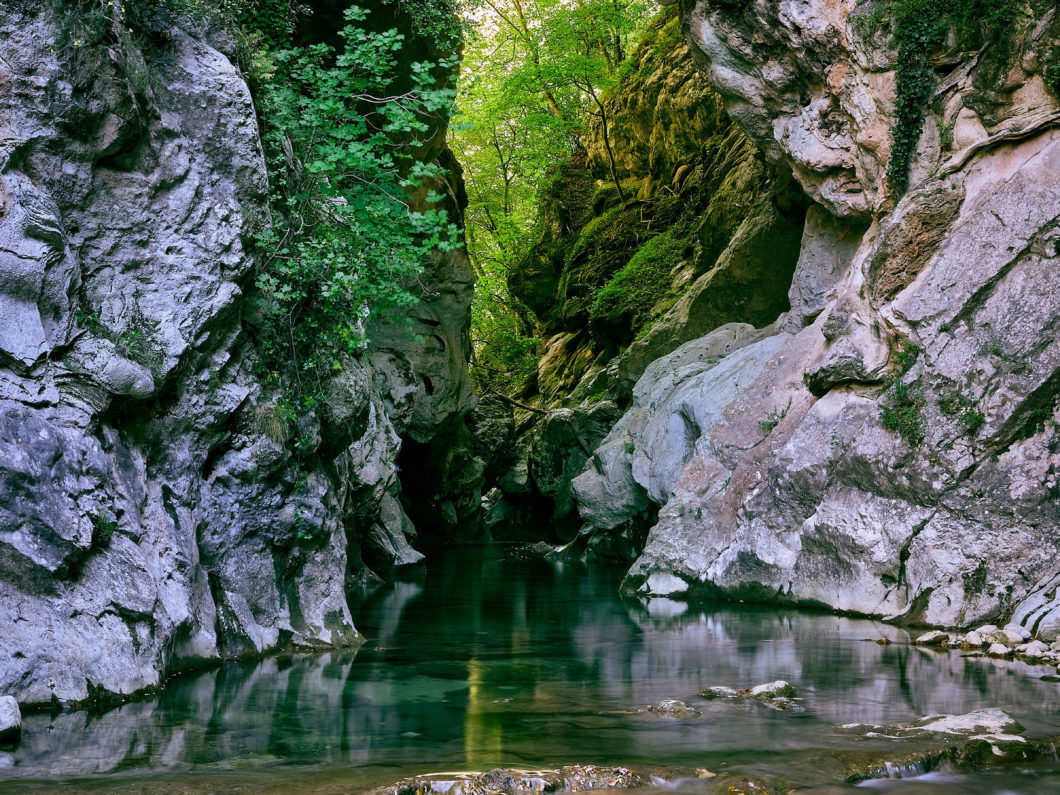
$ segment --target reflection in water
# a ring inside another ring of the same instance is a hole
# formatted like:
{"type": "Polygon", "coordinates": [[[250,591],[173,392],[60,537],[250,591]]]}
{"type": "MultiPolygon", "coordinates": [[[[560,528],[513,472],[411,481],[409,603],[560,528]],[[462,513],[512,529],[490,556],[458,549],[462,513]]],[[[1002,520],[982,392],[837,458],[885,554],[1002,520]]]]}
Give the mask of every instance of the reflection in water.
{"type": "Polygon", "coordinates": [[[431,555],[422,583],[399,583],[366,599],[357,622],[369,641],[357,652],[267,659],[176,679],[161,696],[96,715],[80,712],[25,717],[23,744],[13,753],[0,753],[0,780],[118,773],[146,780],[161,773],[264,769],[297,783],[307,770],[338,770],[353,791],[420,772],[500,766],[551,767],[572,762],[714,768],[760,761],[764,752],[805,754],[808,749],[842,750],[854,740],[829,732],[834,723],[896,723],[934,712],[965,712],[982,707],[1001,706],[1036,733],[1055,733],[1060,725],[1057,686],[1038,680],[1028,665],[933,652],[905,645],[906,632],[887,625],[826,615],[729,605],[700,610],[668,599],[625,603],[616,596],[619,571],[519,558],[513,551],[458,548],[431,555]],[[709,685],[748,686],[780,678],[790,681],[803,691],[806,714],[777,713],[750,702],[700,702],[694,694],[709,685]],[[692,701],[704,714],[696,720],[663,719],[639,709],[667,697],[692,701]],[[878,645],[880,637],[899,642],[878,645]]]}

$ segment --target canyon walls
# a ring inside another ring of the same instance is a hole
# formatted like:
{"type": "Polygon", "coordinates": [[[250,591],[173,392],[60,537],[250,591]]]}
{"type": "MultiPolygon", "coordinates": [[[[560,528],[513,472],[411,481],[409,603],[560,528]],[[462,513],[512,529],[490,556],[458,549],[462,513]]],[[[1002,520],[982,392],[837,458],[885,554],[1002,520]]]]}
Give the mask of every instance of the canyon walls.
{"type": "Polygon", "coordinates": [[[1060,518],[1058,407],[1060,294],[1060,118],[1053,65],[1060,33],[1055,2],[1025,2],[1005,28],[974,43],[951,32],[930,59],[934,85],[903,195],[886,179],[896,122],[896,59],[887,4],[837,0],[717,0],[680,5],[686,39],[733,118],[775,168],[789,169],[810,199],[787,312],[756,333],[726,326],[685,344],[649,365],[633,389],[631,406],[572,484],[586,532],[599,544],[647,512],[653,525],[624,585],[629,592],[695,598],[723,597],[820,606],[922,624],[963,626],[1011,617],[1049,638],[1060,630],[1056,584],[1060,518]]]}
{"type": "MultiPolygon", "coordinates": [[[[76,4],[7,0],[0,22],[0,502],[0,691],[27,703],[81,702],[158,685],[174,670],[206,661],[292,647],[307,649],[357,644],[347,598],[397,567],[423,558],[409,543],[416,532],[405,508],[427,501],[459,522],[478,501],[477,481],[462,465],[458,475],[413,484],[414,499],[402,494],[398,459],[406,442],[429,454],[441,444],[451,458],[468,461],[466,417],[475,403],[466,368],[468,310],[474,278],[462,250],[439,254],[424,266],[422,300],[409,310],[410,321],[392,317],[371,332],[372,345],[346,361],[324,389],[326,402],[318,412],[291,419],[276,409],[284,397],[262,375],[247,298],[255,284],[254,240],[268,223],[268,179],[253,98],[237,65],[237,42],[229,32],[177,17],[156,15],[137,31],[121,15],[92,17],[76,4]]],[[[459,221],[463,202],[459,169],[446,149],[444,122],[436,127],[423,157],[448,169],[442,192],[451,218],[459,221]]],[[[319,15],[335,12],[322,1],[319,15]]]]}

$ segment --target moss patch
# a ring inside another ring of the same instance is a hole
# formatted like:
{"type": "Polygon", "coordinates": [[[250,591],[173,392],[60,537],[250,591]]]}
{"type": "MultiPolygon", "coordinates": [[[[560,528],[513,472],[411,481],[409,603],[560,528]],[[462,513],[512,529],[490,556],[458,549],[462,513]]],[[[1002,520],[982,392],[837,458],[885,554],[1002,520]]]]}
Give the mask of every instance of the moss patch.
{"type": "Polygon", "coordinates": [[[627,344],[650,321],[653,307],[671,297],[672,271],[679,263],[687,248],[687,241],[678,235],[672,226],[661,234],[649,240],[611,280],[600,290],[590,311],[590,332],[600,340],[617,340],[627,344]]]}

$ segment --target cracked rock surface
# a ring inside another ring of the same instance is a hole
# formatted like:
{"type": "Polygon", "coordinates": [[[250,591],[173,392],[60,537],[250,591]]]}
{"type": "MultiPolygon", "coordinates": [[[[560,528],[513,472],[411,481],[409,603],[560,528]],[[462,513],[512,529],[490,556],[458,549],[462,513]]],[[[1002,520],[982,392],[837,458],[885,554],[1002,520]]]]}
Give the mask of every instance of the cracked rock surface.
{"type": "MultiPolygon", "coordinates": [[[[359,643],[347,603],[347,587],[381,572],[419,559],[408,543],[413,529],[402,507],[396,461],[405,437],[428,444],[439,427],[455,435],[471,405],[464,333],[473,278],[461,253],[430,263],[424,278],[432,298],[412,310],[443,343],[429,351],[394,330],[379,334],[380,349],[351,362],[329,388],[328,410],[307,434],[321,440],[315,454],[297,460],[275,419],[278,396],[262,385],[244,316],[244,293],[253,283],[253,260],[244,246],[266,217],[267,179],[254,106],[224,34],[170,30],[165,44],[140,49],[123,35],[66,47],[63,12],[44,2],[6,2],[0,22],[0,633],[0,691],[28,704],[79,702],[156,686],[172,671],[191,664],[294,646],[310,649],[359,643]],[[434,384],[430,395],[420,394],[426,377],[434,384]]],[[[445,160],[444,136],[436,136],[436,157],[445,160]]]]}
{"type": "Polygon", "coordinates": [[[580,514],[600,539],[652,506],[658,517],[624,583],[627,591],[689,599],[717,597],[823,606],[912,623],[951,627],[1010,620],[1050,641],[1058,632],[1060,413],[1060,349],[1055,332],[1060,312],[1060,106],[1043,84],[1037,51],[1060,34],[1055,4],[1034,3],[1034,19],[1021,19],[1002,51],[939,53],[950,73],[939,78],[937,111],[929,112],[907,194],[894,198],[884,184],[894,101],[894,56],[885,33],[866,35],[853,0],[758,0],[738,5],[704,1],[682,5],[686,34],[733,116],[771,160],[789,166],[812,200],[787,315],[721,357],[712,354],[715,331],[650,364],[634,389],[632,405],[572,484],[580,514]],[[953,123],[953,150],[942,150],[936,127],[953,123]]]}

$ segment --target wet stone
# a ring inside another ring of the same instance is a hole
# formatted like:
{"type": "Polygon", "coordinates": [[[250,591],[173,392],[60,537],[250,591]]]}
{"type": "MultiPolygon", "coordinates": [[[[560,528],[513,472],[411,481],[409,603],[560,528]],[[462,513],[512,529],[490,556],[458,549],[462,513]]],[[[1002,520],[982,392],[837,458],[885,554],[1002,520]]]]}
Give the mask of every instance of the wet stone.
{"type": "Polygon", "coordinates": [[[21,728],[22,724],[20,708],[16,699],[10,696],[0,696],[0,745],[10,745],[17,744],[21,738],[21,728]]]}
{"type": "Polygon", "coordinates": [[[680,718],[697,717],[703,714],[681,701],[671,699],[660,701],[648,708],[654,714],[666,717],[680,718]]]}

